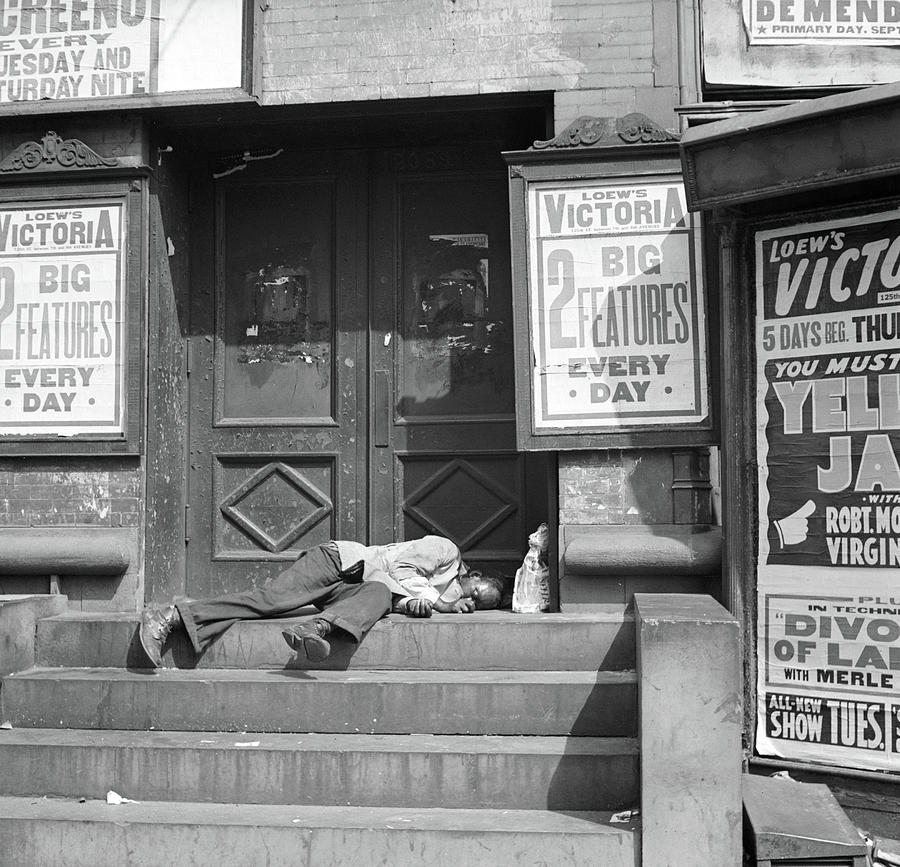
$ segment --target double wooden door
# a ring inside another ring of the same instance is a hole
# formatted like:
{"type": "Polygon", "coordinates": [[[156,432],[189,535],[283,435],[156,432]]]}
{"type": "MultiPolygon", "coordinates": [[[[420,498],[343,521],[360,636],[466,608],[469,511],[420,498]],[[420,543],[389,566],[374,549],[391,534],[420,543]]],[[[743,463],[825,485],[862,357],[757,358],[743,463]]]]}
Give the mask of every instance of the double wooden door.
{"type": "Polygon", "coordinates": [[[190,320],[187,593],[196,597],[242,588],[278,574],[302,549],[335,537],[378,543],[436,533],[453,538],[472,562],[512,569],[524,550],[530,524],[544,519],[545,478],[515,450],[511,296],[506,181],[498,152],[404,150],[375,152],[339,151],[285,154],[209,182],[205,207],[194,207],[196,246],[190,320]]]}

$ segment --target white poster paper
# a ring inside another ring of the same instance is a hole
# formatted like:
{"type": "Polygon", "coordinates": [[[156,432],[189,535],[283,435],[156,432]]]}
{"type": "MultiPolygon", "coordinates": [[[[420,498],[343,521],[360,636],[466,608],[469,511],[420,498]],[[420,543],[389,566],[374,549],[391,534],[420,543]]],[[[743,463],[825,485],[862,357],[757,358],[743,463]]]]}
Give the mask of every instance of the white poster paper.
{"type": "Polygon", "coordinates": [[[0,435],[75,436],[89,434],[122,434],[124,430],[125,359],[123,342],[124,270],[123,264],[124,204],[91,201],[0,209],[0,435]]]}
{"type": "Polygon", "coordinates": [[[837,45],[895,45],[900,43],[900,0],[744,0],[743,5],[745,25],[751,45],[832,44],[837,45]]]}
{"type": "Polygon", "coordinates": [[[242,82],[244,0],[57,0],[42,2],[0,3],[0,103],[137,97],[166,92],[240,87],[242,82]]]}
{"type": "Polygon", "coordinates": [[[702,422],[708,414],[703,294],[699,278],[699,239],[679,179],[646,179],[615,182],[540,182],[529,185],[528,221],[534,429],[583,432],[621,427],[655,427],[702,422]]]}
{"type": "Polygon", "coordinates": [[[889,211],[867,216],[797,225],[756,234],[757,449],[759,472],[758,640],[757,750],[762,754],[867,769],[900,770],[900,366],[900,211],[889,211]]]}

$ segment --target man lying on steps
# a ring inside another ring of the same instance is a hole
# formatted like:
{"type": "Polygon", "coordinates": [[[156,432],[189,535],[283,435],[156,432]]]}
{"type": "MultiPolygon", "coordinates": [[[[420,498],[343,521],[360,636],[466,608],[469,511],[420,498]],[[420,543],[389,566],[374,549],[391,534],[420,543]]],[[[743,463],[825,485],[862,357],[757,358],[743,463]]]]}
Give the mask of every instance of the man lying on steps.
{"type": "Polygon", "coordinates": [[[320,611],[318,616],[281,630],[290,648],[316,662],[326,659],[332,650],[326,636],[337,630],[348,634],[357,644],[376,621],[390,610],[416,617],[430,617],[433,611],[444,613],[469,613],[477,609],[497,608],[501,599],[502,581],[467,569],[457,545],[442,536],[427,536],[411,541],[369,547],[353,541],[331,541],[302,552],[296,562],[270,582],[252,590],[201,600],[178,601],[166,607],[148,606],[143,612],[139,635],[145,653],[154,667],[159,667],[164,643],[172,630],[182,625],[198,655],[233,623],[239,620],[297,617],[311,604],[320,611]]]}

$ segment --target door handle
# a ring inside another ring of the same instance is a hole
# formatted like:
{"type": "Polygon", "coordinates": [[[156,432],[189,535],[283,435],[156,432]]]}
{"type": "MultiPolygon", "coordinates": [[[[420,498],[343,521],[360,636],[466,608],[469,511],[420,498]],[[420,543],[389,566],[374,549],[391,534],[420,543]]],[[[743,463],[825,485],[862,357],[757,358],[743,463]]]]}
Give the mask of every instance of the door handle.
{"type": "Polygon", "coordinates": [[[375,420],[374,429],[375,447],[387,447],[389,443],[391,415],[390,400],[389,375],[387,371],[375,371],[375,420]]]}

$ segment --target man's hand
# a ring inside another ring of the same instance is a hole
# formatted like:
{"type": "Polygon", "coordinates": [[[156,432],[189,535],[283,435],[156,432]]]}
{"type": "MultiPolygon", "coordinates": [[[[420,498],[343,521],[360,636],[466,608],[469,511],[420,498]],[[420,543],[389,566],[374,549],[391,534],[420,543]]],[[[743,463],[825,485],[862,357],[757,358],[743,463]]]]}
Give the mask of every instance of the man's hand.
{"type": "Polygon", "coordinates": [[[434,603],[434,609],[441,613],[472,613],[475,609],[475,603],[473,599],[469,597],[463,597],[452,603],[443,602],[440,600],[434,603]]]}
{"type": "Polygon", "coordinates": [[[427,618],[432,616],[432,604],[427,600],[423,598],[409,598],[406,602],[405,612],[408,616],[422,618],[427,618]]]}

